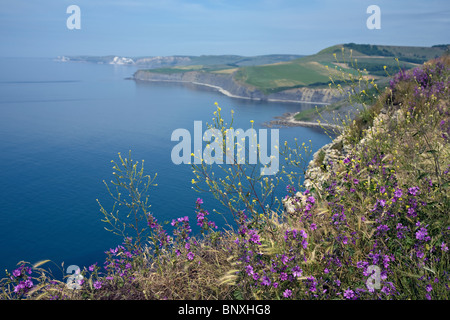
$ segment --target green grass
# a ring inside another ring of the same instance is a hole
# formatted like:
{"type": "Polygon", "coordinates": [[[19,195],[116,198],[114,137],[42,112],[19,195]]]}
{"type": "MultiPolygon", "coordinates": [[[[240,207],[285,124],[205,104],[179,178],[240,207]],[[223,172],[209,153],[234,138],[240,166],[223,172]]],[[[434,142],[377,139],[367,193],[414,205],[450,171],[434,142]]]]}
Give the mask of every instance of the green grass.
{"type": "Polygon", "coordinates": [[[445,45],[430,47],[409,47],[359,44],[350,43],[342,45],[337,45],[326,48],[315,54],[298,58],[294,55],[270,55],[251,57],[244,57],[231,55],[190,57],[192,66],[151,69],[150,72],[169,74],[192,71],[214,72],[224,70],[231,70],[235,80],[244,85],[255,87],[264,93],[269,94],[289,89],[304,87],[319,88],[328,86],[330,76],[337,80],[339,74],[345,75],[347,79],[358,74],[357,69],[362,70],[363,75],[374,78],[377,82],[384,81],[389,75],[398,72],[400,68],[405,69],[411,69],[429,59],[435,58],[442,55],[449,50],[449,46],[445,45]],[[355,61],[356,65],[348,62],[355,61]]]}
{"type": "MultiPolygon", "coordinates": [[[[186,69],[174,68],[160,68],[156,69],[148,69],[143,71],[153,72],[151,73],[169,74],[184,73],[188,71],[192,71],[195,69],[189,69],[191,70],[186,69]]],[[[195,70],[197,70],[196,68],[195,70]]]]}
{"type": "Polygon", "coordinates": [[[342,107],[346,105],[348,103],[345,101],[340,101],[333,104],[326,106],[316,106],[315,108],[311,109],[303,110],[297,113],[294,117],[295,120],[302,121],[312,122],[319,118],[319,115],[323,113],[324,112],[329,112],[334,110],[337,111],[342,107]]]}
{"type": "Polygon", "coordinates": [[[273,91],[279,88],[286,88],[311,85],[317,83],[327,83],[329,80],[326,70],[322,65],[291,63],[287,63],[281,64],[240,68],[235,75],[235,79],[256,87],[260,89],[264,92],[273,91]]]}
{"type": "Polygon", "coordinates": [[[343,72],[347,74],[356,75],[356,67],[361,70],[366,69],[366,75],[387,78],[386,70],[390,74],[398,72],[399,68],[408,69],[416,67],[418,63],[422,63],[426,60],[440,56],[448,51],[448,46],[426,47],[377,46],[348,44],[333,46],[320,51],[316,54],[299,58],[285,63],[240,68],[235,75],[236,80],[248,85],[254,86],[266,93],[270,93],[282,90],[304,86],[313,86],[317,83],[329,83],[329,74],[333,75],[333,71],[343,72]],[[357,67],[348,63],[352,57],[357,57],[357,67]],[[342,63],[337,65],[337,60],[342,63]],[[398,63],[394,58],[398,58],[398,63]],[[328,70],[323,68],[327,66],[328,70]]]}
{"type": "Polygon", "coordinates": [[[224,70],[231,69],[229,66],[225,65],[191,65],[187,66],[182,66],[172,67],[153,69],[148,69],[144,71],[146,71],[154,73],[166,74],[170,74],[183,73],[192,71],[211,72],[215,72],[224,70]]]}

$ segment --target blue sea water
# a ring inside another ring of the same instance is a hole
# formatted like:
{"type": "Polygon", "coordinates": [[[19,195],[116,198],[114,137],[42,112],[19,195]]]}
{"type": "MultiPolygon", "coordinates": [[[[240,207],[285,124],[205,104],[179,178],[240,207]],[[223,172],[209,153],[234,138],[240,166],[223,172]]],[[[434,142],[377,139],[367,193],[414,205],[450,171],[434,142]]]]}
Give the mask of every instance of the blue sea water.
{"type": "MultiPolygon", "coordinates": [[[[206,209],[212,211],[214,202],[209,194],[199,194],[191,189],[192,170],[189,165],[174,165],[171,160],[171,151],[176,143],[170,140],[174,129],[183,128],[192,132],[195,119],[210,123],[215,109],[214,102],[218,102],[225,116],[234,110],[235,128],[249,129],[251,119],[257,129],[265,122],[285,113],[312,107],[308,105],[248,101],[227,97],[213,90],[195,86],[157,83],[139,83],[125,79],[134,73],[135,67],[84,63],[60,62],[42,58],[1,58],[0,63],[0,268],[11,270],[21,260],[32,262],[48,258],[57,264],[85,266],[104,260],[104,251],[121,243],[122,239],[106,231],[96,198],[100,200],[108,210],[113,203],[102,181],[112,179],[112,160],[117,160],[118,151],[126,157],[131,149],[134,161],[145,159],[145,172],[152,175],[157,172],[156,186],[151,192],[152,213],[161,221],[187,215],[195,219],[195,199],[200,196],[204,199],[206,209]]],[[[315,129],[296,127],[280,129],[280,141],[292,142],[296,137],[299,142],[312,140],[313,152],[331,140],[328,136],[315,129]]]]}

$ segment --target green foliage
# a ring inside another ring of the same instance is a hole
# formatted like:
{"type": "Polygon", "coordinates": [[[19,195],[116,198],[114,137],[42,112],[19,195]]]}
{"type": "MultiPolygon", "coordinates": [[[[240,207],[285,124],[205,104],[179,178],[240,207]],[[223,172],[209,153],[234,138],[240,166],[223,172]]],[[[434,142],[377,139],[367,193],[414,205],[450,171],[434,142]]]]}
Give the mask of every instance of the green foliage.
{"type": "Polygon", "coordinates": [[[386,46],[349,43],[351,44],[337,45],[324,49],[316,54],[301,57],[293,55],[269,55],[253,57],[243,57],[230,55],[190,57],[189,65],[147,70],[154,73],[172,74],[192,71],[213,72],[228,70],[236,80],[243,84],[255,87],[267,95],[285,90],[304,87],[313,88],[326,88],[330,83],[329,79],[330,73],[335,79],[335,84],[340,83],[344,85],[345,80],[350,80],[347,75],[356,76],[360,71],[365,76],[369,75],[381,78],[386,78],[386,71],[391,75],[399,67],[406,69],[414,68],[417,64],[448,52],[448,47],[443,46],[425,47],[412,47],[386,46]],[[351,60],[352,51],[357,57],[359,65],[351,65],[345,66],[345,61],[343,65],[336,65],[332,55],[340,52],[346,50],[347,58],[343,60],[351,60]],[[338,80],[337,76],[339,72],[344,72],[346,78],[338,80]],[[395,56],[398,61],[393,61],[395,56]]]}
{"type": "Polygon", "coordinates": [[[328,75],[320,71],[320,67],[313,65],[293,63],[284,63],[286,64],[281,64],[262,66],[244,67],[239,69],[234,75],[235,79],[256,87],[266,93],[275,92],[284,89],[310,85],[319,83],[323,84],[328,82],[328,75]]]}
{"type": "Polygon", "coordinates": [[[388,50],[387,50],[376,45],[362,44],[348,43],[350,44],[344,44],[344,48],[353,50],[358,51],[366,55],[371,56],[393,56],[395,55],[388,50]]]}

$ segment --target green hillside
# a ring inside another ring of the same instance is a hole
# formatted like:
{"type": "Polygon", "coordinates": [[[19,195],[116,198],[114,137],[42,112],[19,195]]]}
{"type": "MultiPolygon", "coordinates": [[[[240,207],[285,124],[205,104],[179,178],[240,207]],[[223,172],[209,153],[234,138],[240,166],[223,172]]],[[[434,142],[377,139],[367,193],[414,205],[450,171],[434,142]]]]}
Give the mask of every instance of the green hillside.
{"type": "Polygon", "coordinates": [[[449,46],[445,45],[429,47],[411,47],[391,46],[361,45],[350,43],[351,44],[338,45],[327,48],[313,55],[303,57],[287,62],[261,66],[253,66],[240,68],[235,74],[235,78],[244,83],[258,88],[267,93],[303,86],[326,86],[330,75],[338,76],[343,71],[347,74],[356,74],[356,69],[364,70],[365,75],[377,81],[381,81],[389,74],[397,72],[399,68],[410,69],[430,59],[438,57],[449,52],[449,46]]]}
{"type": "Polygon", "coordinates": [[[329,80],[329,73],[325,66],[313,61],[304,63],[300,62],[284,63],[260,66],[248,67],[241,67],[235,74],[235,79],[258,88],[267,93],[278,91],[281,89],[291,88],[316,84],[326,84],[329,80]]]}
{"type": "Polygon", "coordinates": [[[227,67],[255,66],[257,65],[270,64],[289,61],[299,58],[302,55],[275,54],[270,55],[265,55],[248,57],[235,55],[213,55],[191,56],[188,57],[192,60],[191,61],[190,65],[219,66],[224,68],[227,67]]]}
{"type": "Polygon", "coordinates": [[[328,87],[330,76],[343,82],[351,76],[357,75],[357,69],[362,70],[363,76],[378,83],[385,83],[388,75],[396,73],[400,69],[411,69],[426,61],[443,55],[449,52],[449,45],[438,45],[430,47],[415,47],[376,45],[348,43],[325,48],[316,54],[300,57],[293,55],[269,55],[247,58],[239,56],[230,55],[190,57],[191,61],[188,65],[149,70],[152,72],[169,74],[190,71],[197,71],[232,74],[235,80],[243,84],[257,88],[266,94],[282,91],[288,89],[303,87],[328,87]]]}

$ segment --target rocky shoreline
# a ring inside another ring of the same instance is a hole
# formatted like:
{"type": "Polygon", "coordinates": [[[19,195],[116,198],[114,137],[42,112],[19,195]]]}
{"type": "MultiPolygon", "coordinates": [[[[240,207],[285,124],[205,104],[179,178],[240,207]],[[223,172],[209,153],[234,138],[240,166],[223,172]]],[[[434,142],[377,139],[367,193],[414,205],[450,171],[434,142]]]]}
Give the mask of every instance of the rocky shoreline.
{"type": "Polygon", "coordinates": [[[317,122],[300,121],[295,119],[295,115],[298,113],[286,113],[279,117],[275,117],[275,119],[262,124],[266,127],[272,128],[273,127],[295,127],[299,126],[304,127],[320,128],[325,129],[331,129],[339,133],[342,127],[337,125],[327,123],[317,122]]]}
{"type": "MultiPolygon", "coordinates": [[[[340,100],[340,97],[335,95],[335,92],[328,88],[301,88],[291,89],[267,95],[255,88],[243,85],[234,80],[233,75],[228,75],[194,71],[166,74],[157,73],[146,70],[139,70],[133,75],[132,79],[136,81],[153,82],[167,82],[185,84],[191,84],[208,87],[218,91],[227,96],[234,98],[258,101],[263,101],[287,103],[296,103],[320,105],[326,105],[340,100]]],[[[274,127],[298,127],[298,126],[315,128],[327,130],[332,130],[337,134],[341,128],[340,126],[324,122],[301,121],[294,119],[295,113],[286,113],[281,116],[277,117],[273,120],[263,123],[263,126],[271,128],[274,127]]]]}
{"type": "Polygon", "coordinates": [[[134,81],[151,81],[162,82],[189,83],[197,85],[210,87],[230,97],[249,100],[291,103],[307,103],[319,105],[325,105],[341,100],[340,96],[336,95],[336,92],[329,88],[311,88],[305,87],[286,90],[266,95],[261,91],[254,87],[242,84],[235,80],[232,74],[222,74],[207,72],[192,71],[166,74],[154,72],[147,70],[138,70],[133,76],[134,81]]]}

